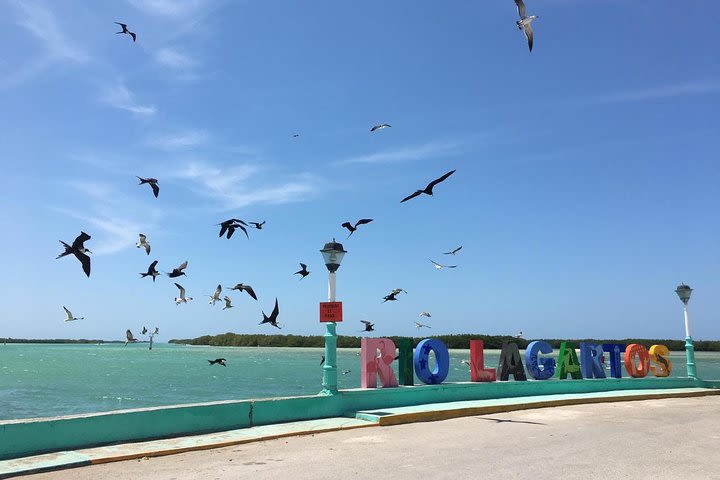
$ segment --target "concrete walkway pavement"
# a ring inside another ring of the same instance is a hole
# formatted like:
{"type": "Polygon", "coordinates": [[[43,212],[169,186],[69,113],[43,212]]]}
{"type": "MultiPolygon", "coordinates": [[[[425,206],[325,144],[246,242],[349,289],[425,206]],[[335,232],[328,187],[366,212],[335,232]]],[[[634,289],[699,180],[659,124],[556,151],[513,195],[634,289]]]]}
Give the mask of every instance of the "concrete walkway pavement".
{"type": "Polygon", "coordinates": [[[720,479],[720,396],[708,396],[568,406],[474,416],[427,423],[416,423],[380,428],[365,428],[278,439],[169,456],[97,465],[24,477],[38,480],[143,479],[162,480],[251,478],[255,480],[364,478],[382,476],[394,479],[416,479],[420,476],[437,479],[492,478],[527,478],[542,479],[573,478],[602,479],[615,478],[720,479]]]}

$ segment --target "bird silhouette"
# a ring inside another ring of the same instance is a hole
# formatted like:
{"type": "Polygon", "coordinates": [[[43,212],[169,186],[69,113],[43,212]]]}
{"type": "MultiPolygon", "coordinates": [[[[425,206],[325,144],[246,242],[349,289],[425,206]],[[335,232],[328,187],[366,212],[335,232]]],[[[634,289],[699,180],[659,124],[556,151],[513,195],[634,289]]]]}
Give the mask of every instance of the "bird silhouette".
{"type": "Polygon", "coordinates": [[[529,51],[532,52],[533,44],[533,37],[532,22],[540,17],[535,15],[527,16],[526,13],[526,8],[523,0],[515,0],[517,8],[518,14],[520,18],[516,23],[518,29],[523,30],[526,37],[528,43],[529,51]]]}
{"type": "Polygon", "coordinates": [[[224,358],[217,358],[219,359],[212,360],[208,360],[210,366],[216,364],[221,365],[226,367],[226,359],[224,358]]]}
{"type": "Polygon", "coordinates": [[[448,252],[445,252],[442,254],[447,255],[455,255],[464,247],[460,246],[448,252]]]}
{"type": "Polygon", "coordinates": [[[301,269],[293,274],[300,274],[301,276],[300,280],[301,280],[311,273],[307,269],[307,265],[303,263],[300,263],[301,269]]]}
{"type": "Polygon", "coordinates": [[[365,320],[361,320],[361,323],[365,324],[363,332],[367,332],[374,331],[374,323],[372,323],[369,321],[365,320]]]}
{"type": "Polygon", "coordinates": [[[254,226],[255,229],[261,230],[266,221],[261,221],[263,222],[249,222],[249,224],[254,226]]]}
{"type": "Polygon", "coordinates": [[[436,179],[429,183],[425,188],[421,190],[417,190],[412,194],[402,199],[400,203],[405,202],[422,194],[426,194],[432,196],[433,194],[433,188],[438,184],[445,180],[457,170],[453,170],[436,179]]]}
{"type": "Polygon", "coordinates": [[[126,341],[124,346],[127,346],[128,343],[131,343],[138,342],[138,339],[135,338],[132,333],[130,329],[126,330],[126,341]]]}
{"type": "Polygon", "coordinates": [[[440,264],[432,260],[428,260],[432,263],[433,263],[434,267],[438,270],[445,268],[457,268],[457,265],[446,265],[440,264]]]}
{"type": "Polygon", "coordinates": [[[146,327],[144,326],[141,332],[141,335],[146,335],[148,331],[146,327]]]}
{"type": "Polygon", "coordinates": [[[278,324],[277,317],[278,319],[279,311],[278,301],[276,297],[274,308],[269,318],[262,310],[263,319],[260,325],[267,323],[279,329],[282,328],[278,324]]]}
{"type": "Polygon", "coordinates": [[[157,199],[159,192],[158,180],[154,178],[144,178],[137,176],[137,177],[140,181],[139,185],[145,184],[149,184],[150,185],[154,195],[157,199]]]}
{"type": "Polygon", "coordinates": [[[231,298],[227,296],[224,296],[223,300],[225,303],[225,307],[224,305],[223,310],[233,308],[231,301],[231,298]]]}
{"type": "Polygon", "coordinates": [[[245,234],[248,239],[249,237],[246,227],[247,227],[247,223],[239,219],[232,218],[218,224],[221,228],[219,233],[219,237],[221,237],[227,232],[226,238],[230,239],[234,233],[237,228],[241,229],[245,234]]]}
{"type": "Polygon", "coordinates": [[[241,291],[246,291],[253,299],[257,300],[257,297],[252,287],[248,285],[246,285],[242,283],[238,283],[233,287],[229,287],[230,290],[241,291]]]}
{"type": "Polygon", "coordinates": [[[419,330],[419,329],[424,327],[427,328],[432,328],[429,325],[423,324],[419,322],[413,322],[415,323],[415,327],[419,330]]]}
{"type": "Polygon", "coordinates": [[[373,219],[361,219],[356,222],[354,226],[349,222],[345,222],[340,226],[348,229],[349,233],[348,238],[356,231],[358,226],[360,225],[367,224],[373,221],[373,219]]]}
{"type": "Polygon", "coordinates": [[[184,271],[183,271],[188,265],[188,261],[186,261],[176,268],[173,269],[173,271],[167,274],[170,278],[175,278],[184,275],[186,275],[184,271]]]}
{"type": "Polygon", "coordinates": [[[136,40],[136,34],[133,32],[129,31],[126,24],[118,22],[113,22],[118,25],[122,27],[122,31],[118,32],[115,33],[118,34],[127,34],[131,36],[134,43],[136,40]]]}
{"type": "Polygon", "coordinates": [[[424,311],[419,314],[419,317],[424,317],[429,318],[431,317],[431,313],[426,311],[424,311]]]}
{"type": "Polygon", "coordinates": [[[80,235],[73,241],[72,245],[69,245],[60,239],[60,242],[65,248],[64,252],[57,256],[56,259],[61,258],[72,253],[80,262],[84,272],[89,278],[91,271],[91,263],[90,258],[87,254],[92,252],[88,249],[84,247],[84,242],[92,238],[86,233],[81,231],[80,235]]]}
{"type": "Polygon", "coordinates": [[[398,294],[394,292],[391,292],[391,293],[382,298],[384,298],[383,304],[384,303],[388,301],[397,301],[396,295],[398,294]]]}
{"type": "Polygon", "coordinates": [[[148,276],[152,276],[153,282],[155,282],[155,278],[161,274],[155,268],[158,262],[157,260],[156,260],[152,262],[148,268],[146,273],[140,273],[142,279],[148,276]]]}
{"type": "Polygon", "coordinates": [[[374,132],[382,129],[391,127],[391,125],[384,123],[383,124],[379,124],[374,126],[369,130],[372,132],[374,132]]]}
{"type": "Polygon", "coordinates": [[[325,355],[321,355],[321,359],[320,363],[321,367],[324,363],[325,361],[325,355]]]}

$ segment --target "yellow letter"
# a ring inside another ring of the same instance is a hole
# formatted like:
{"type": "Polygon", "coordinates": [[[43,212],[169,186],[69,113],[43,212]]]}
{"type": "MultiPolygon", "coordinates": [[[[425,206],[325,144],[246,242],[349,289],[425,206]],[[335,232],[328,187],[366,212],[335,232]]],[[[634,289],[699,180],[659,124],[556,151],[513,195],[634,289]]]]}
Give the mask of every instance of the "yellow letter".
{"type": "Polygon", "coordinates": [[[655,377],[665,377],[669,376],[672,370],[672,363],[669,359],[665,358],[669,353],[668,347],[664,345],[652,345],[649,351],[651,361],[657,365],[652,365],[650,368],[655,377]]]}

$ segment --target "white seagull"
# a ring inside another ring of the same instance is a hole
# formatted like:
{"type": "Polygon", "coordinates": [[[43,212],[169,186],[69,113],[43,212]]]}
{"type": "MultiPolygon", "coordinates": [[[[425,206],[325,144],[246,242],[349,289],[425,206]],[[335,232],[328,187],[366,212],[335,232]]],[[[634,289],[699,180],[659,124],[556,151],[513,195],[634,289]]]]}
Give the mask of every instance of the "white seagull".
{"type": "Polygon", "coordinates": [[[175,283],[175,285],[179,290],[179,297],[175,298],[175,302],[177,306],[181,303],[186,303],[194,299],[191,297],[187,297],[186,299],[186,291],[184,287],[177,283],[175,283]]]}
{"type": "Polygon", "coordinates": [[[384,123],[382,124],[376,125],[372,127],[370,131],[373,132],[377,131],[382,129],[391,127],[391,125],[384,123]]]}
{"type": "Polygon", "coordinates": [[[419,329],[424,327],[427,328],[432,328],[428,325],[417,322],[413,322],[415,323],[415,327],[419,330],[419,329]]]}
{"type": "Polygon", "coordinates": [[[522,338],[523,334],[522,330],[521,332],[520,330],[514,337],[519,339],[522,338]]]}
{"type": "Polygon", "coordinates": [[[431,313],[426,311],[424,311],[419,314],[419,317],[424,317],[429,318],[431,317],[431,313]]]}
{"type": "Polygon", "coordinates": [[[440,264],[432,260],[430,260],[438,271],[439,270],[445,268],[455,268],[458,266],[456,265],[446,265],[440,264]]]}
{"type": "Polygon", "coordinates": [[[526,8],[524,4],[523,0],[515,0],[515,1],[520,19],[516,23],[518,29],[523,30],[527,39],[530,52],[532,51],[533,45],[533,37],[532,22],[539,17],[535,15],[527,16],[526,13],[526,8]]]}
{"type": "Polygon", "coordinates": [[[222,289],[221,285],[218,285],[213,295],[209,295],[210,300],[208,304],[215,305],[216,301],[220,301],[220,296],[222,289]]]}
{"type": "Polygon", "coordinates": [[[151,248],[150,244],[147,240],[146,236],[140,232],[139,236],[139,240],[136,244],[137,249],[138,248],[144,248],[148,256],[150,254],[151,248]]]}
{"type": "Polygon", "coordinates": [[[224,299],[225,305],[223,308],[223,310],[225,310],[233,307],[231,303],[231,298],[227,296],[224,296],[224,299]]]}
{"type": "Polygon", "coordinates": [[[80,320],[84,319],[84,317],[74,317],[70,311],[64,306],[63,307],[67,317],[65,320],[65,322],[80,320]]]}

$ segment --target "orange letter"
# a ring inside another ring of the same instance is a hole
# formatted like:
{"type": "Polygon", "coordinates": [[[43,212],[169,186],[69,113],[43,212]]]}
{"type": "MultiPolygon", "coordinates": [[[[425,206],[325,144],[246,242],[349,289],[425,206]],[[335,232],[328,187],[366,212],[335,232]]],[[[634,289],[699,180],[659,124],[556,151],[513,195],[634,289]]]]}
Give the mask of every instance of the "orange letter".
{"type": "Polygon", "coordinates": [[[631,377],[640,378],[644,377],[647,375],[649,368],[649,362],[650,358],[647,349],[643,346],[639,344],[631,344],[626,347],[624,361],[626,370],[631,377]],[[635,356],[638,356],[639,364],[635,365],[635,356]]]}

